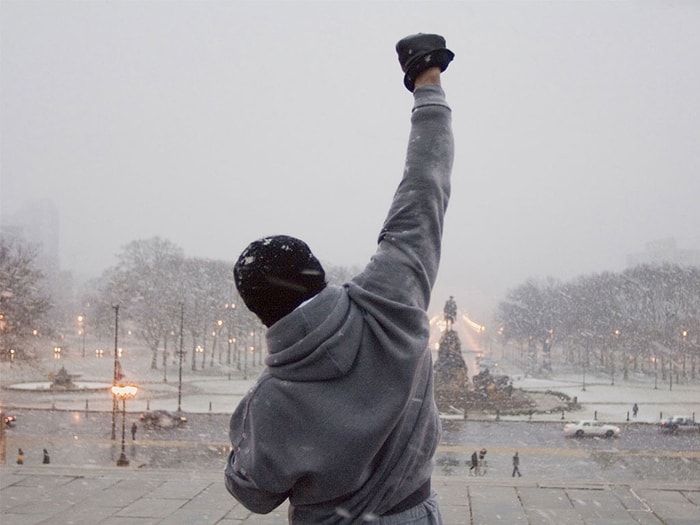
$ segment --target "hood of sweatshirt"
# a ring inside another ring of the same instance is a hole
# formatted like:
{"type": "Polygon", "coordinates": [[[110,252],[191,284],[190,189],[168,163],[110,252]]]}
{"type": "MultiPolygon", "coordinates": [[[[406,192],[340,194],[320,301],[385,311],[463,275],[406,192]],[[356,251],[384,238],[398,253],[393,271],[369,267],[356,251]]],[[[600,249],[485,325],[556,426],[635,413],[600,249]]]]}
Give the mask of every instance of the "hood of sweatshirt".
{"type": "Polygon", "coordinates": [[[352,303],[344,289],[337,286],[328,286],[310,301],[302,305],[269,328],[266,337],[269,354],[265,361],[271,375],[281,380],[300,381],[316,381],[333,379],[343,376],[351,369],[359,351],[362,334],[362,315],[358,307],[352,303]]]}

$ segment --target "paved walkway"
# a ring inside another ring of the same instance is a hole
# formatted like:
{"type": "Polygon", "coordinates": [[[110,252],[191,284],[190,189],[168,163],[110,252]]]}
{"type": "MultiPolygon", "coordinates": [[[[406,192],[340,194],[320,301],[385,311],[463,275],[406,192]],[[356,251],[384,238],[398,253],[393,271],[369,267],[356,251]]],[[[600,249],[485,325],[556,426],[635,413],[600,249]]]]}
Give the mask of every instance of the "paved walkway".
{"type": "MultiPolygon", "coordinates": [[[[130,467],[94,468],[47,466],[0,466],[0,524],[5,525],[66,524],[137,525],[165,524],[208,525],[273,525],[286,523],[286,506],[264,516],[252,514],[230,497],[223,484],[221,473],[209,471],[145,470],[130,467]]],[[[432,482],[439,494],[445,525],[513,524],[550,525],[698,525],[700,521],[700,481],[690,484],[649,483],[619,484],[544,481],[535,479],[435,477],[432,482]]]]}

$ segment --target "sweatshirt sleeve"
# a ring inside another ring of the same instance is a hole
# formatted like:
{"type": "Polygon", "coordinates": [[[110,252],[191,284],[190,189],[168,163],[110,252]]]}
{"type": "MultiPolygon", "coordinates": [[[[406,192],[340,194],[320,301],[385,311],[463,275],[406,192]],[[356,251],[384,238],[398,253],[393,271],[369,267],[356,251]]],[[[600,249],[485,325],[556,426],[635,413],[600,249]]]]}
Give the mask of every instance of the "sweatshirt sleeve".
{"type": "Polygon", "coordinates": [[[256,411],[254,407],[260,404],[267,406],[265,402],[260,403],[260,399],[268,396],[259,396],[259,389],[264,382],[264,377],[270,377],[263,374],[237,407],[230,420],[229,435],[232,446],[225,469],[225,484],[229,492],[248,509],[254,512],[264,514],[273,510],[286,499],[293,484],[293,479],[284,475],[285,469],[281,467],[284,463],[276,463],[278,458],[277,453],[283,452],[277,448],[277,441],[267,437],[279,427],[275,423],[276,412],[265,409],[256,411]],[[253,431],[252,419],[256,420],[256,427],[253,431]]]}
{"type": "Polygon", "coordinates": [[[451,111],[441,87],[437,85],[426,85],[415,90],[410,134],[403,176],[395,195],[380,234],[378,249],[365,269],[352,281],[366,291],[404,305],[427,309],[439,266],[444,218],[450,194],[450,180],[454,155],[454,143],[451,125],[451,111]]]}
{"type": "Polygon", "coordinates": [[[255,484],[252,480],[243,473],[237,470],[235,466],[235,451],[231,451],[228,458],[225,470],[225,485],[230,494],[232,495],[247,508],[253,512],[261,514],[267,514],[279,506],[289,495],[285,493],[281,494],[272,493],[259,488],[255,484]]]}

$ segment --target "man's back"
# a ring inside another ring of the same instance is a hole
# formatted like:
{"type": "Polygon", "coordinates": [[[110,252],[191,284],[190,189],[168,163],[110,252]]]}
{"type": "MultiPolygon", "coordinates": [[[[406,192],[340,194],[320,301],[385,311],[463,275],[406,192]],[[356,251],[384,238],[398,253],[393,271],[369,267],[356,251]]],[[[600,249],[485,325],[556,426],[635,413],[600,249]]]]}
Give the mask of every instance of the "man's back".
{"type": "MultiPolygon", "coordinates": [[[[453,151],[450,110],[439,83],[439,68],[406,81],[415,87],[412,126],[404,174],[380,234],[378,250],[363,272],[342,287],[325,287],[300,306],[268,325],[266,370],[232,416],[230,434],[233,448],[226,470],[227,487],[232,494],[255,512],[268,512],[289,497],[291,523],[360,523],[412,509],[439,516],[429,495],[433,455],[439,441],[439,420],[433,397],[431,356],[428,347],[429,328],[426,311],[438,269],[443,222],[449,196],[453,151]]],[[[241,264],[253,266],[256,260],[248,252],[241,264]]],[[[262,252],[269,243],[263,242],[256,253],[262,252]]],[[[256,303],[256,309],[265,310],[265,303],[256,303]]],[[[255,300],[263,296],[255,289],[255,300]]]]}

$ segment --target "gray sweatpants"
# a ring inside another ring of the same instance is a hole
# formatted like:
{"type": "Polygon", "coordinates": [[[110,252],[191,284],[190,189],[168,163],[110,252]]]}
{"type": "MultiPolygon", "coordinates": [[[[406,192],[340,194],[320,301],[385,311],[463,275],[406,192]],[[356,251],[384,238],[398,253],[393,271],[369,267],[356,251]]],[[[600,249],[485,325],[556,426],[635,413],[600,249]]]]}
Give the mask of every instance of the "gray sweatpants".
{"type": "Polygon", "coordinates": [[[437,501],[437,494],[433,490],[430,497],[420,504],[405,511],[399,513],[381,517],[376,520],[371,522],[372,525],[442,525],[442,519],[439,507],[437,501]]]}

